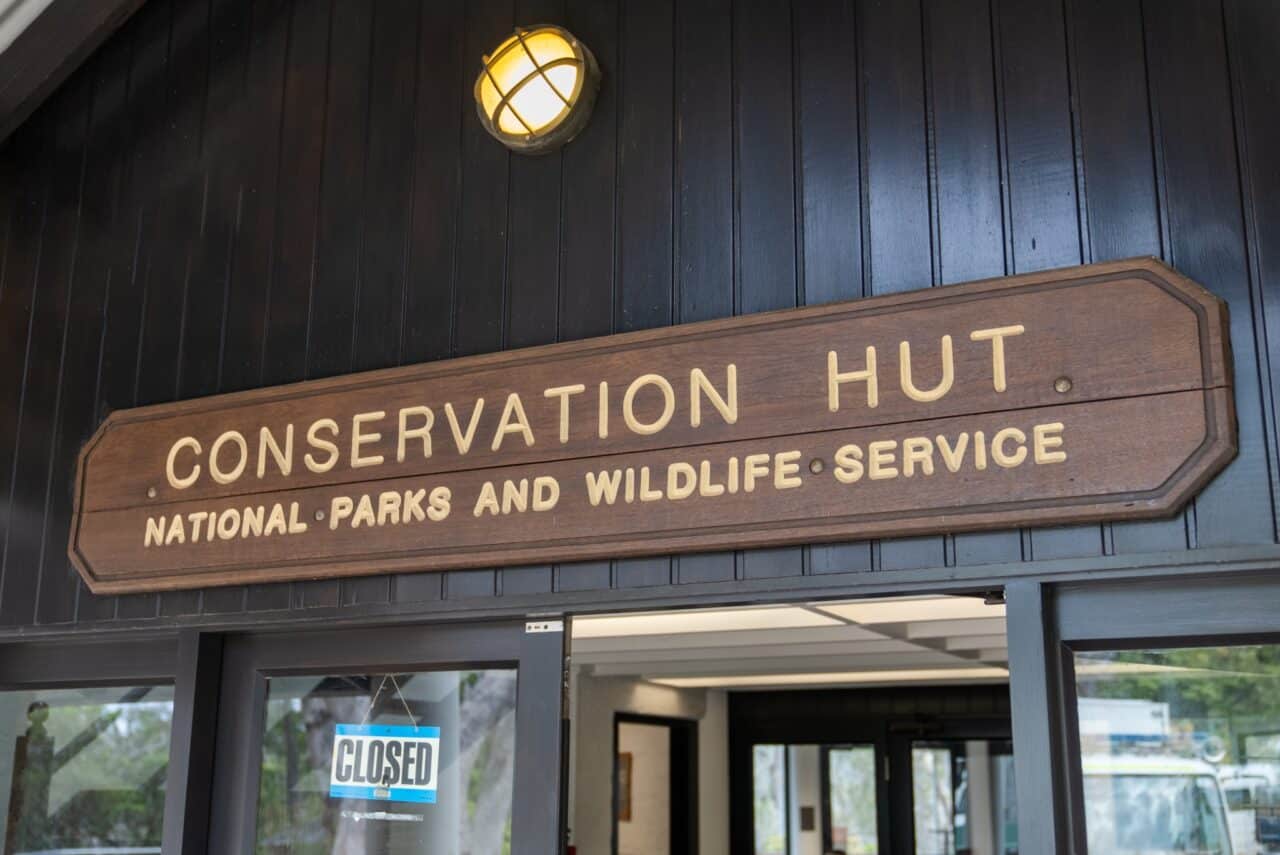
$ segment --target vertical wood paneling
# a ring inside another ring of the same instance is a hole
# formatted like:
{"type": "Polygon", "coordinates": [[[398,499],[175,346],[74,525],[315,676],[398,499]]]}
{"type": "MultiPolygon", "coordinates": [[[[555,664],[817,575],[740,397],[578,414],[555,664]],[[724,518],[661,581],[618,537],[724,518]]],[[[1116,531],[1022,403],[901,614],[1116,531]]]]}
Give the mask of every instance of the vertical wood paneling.
{"type": "MultiPolygon", "coordinates": [[[[82,244],[78,275],[86,277],[102,296],[100,338],[94,342],[94,364],[89,386],[89,409],[80,427],[81,439],[88,436],[102,415],[112,381],[112,367],[117,364],[121,345],[132,358],[138,318],[136,312],[120,311],[129,305],[130,289],[118,263],[121,243],[128,245],[133,225],[123,206],[123,188],[128,179],[126,145],[129,139],[129,72],[133,41],[126,37],[109,41],[95,61],[92,115],[90,119],[90,149],[86,164],[86,183],[81,212],[82,244]]],[[[77,579],[75,620],[82,622],[110,619],[115,613],[115,597],[91,595],[83,582],[77,579]]]]}
{"type": "MultiPolygon", "coordinates": [[[[1141,0],[1117,3],[1100,0],[1072,0],[1071,11],[1072,72],[1078,107],[1080,157],[1086,201],[1085,232],[1092,262],[1143,255],[1165,257],[1157,183],[1158,163],[1154,155],[1141,0]]],[[[1111,540],[1117,554],[1187,547],[1187,527],[1185,514],[1172,519],[1112,525],[1111,540]]]]}
{"type": "MultiPolygon", "coordinates": [[[[1004,146],[1009,195],[1012,260],[1010,272],[1017,273],[1078,264],[1083,260],[1074,141],[1067,60],[1068,48],[1062,4],[1051,0],[999,1],[995,11],[999,46],[1004,146]]],[[[1033,531],[1030,535],[1030,558],[1047,559],[1101,554],[1103,550],[1100,526],[1070,526],[1033,531]]]]}
{"type": "MultiPolygon", "coordinates": [[[[277,238],[276,206],[280,187],[280,164],[284,155],[282,127],[290,51],[293,42],[291,5],[283,0],[252,3],[251,32],[245,86],[245,123],[237,153],[236,221],[227,297],[227,321],[222,363],[222,389],[230,391],[259,385],[266,373],[263,364],[268,336],[268,303],[272,278],[272,250],[277,238]]],[[[284,609],[290,605],[290,587],[286,584],[249,586],[243,595],[246,606],[251,612],[284,609]]],[[[233,608],[238,592],[219,593],[212,604],[206,596],[206,606],[233,608]]]]}
{"type": "Polygon", "coordinates": [[[1164,14],[1147,15],[1151,34],[1152,68],[1161,133],[1159,144],[1164,159],[1171,244],[1170,259],[1181,271],[1206,285],[1229,304],[1236,389],[1236,413],[1239,426],[1239,455],[1195,500],[1195,545],[1203,546],[1274,541],[1274,516],[1264,440],[1252,300],[1244,237],[1234,120],[1221,8],[1184,0],[1160,4],[1164,14]]]}
{"type": "MultiPolygon", "coordinates": [[[[274,234],[270,247],[271,266],[266,310],[268,322],[263,354],[262,373],[264,383],[280,383],[300,380],[308,375],[308,338],[309,312],[314,286],[317,229],[322,211],[322,181],[328,97],[326,72],[335,31],[329,10],[299,3],[292,6],[280,130],[281,139],[273,211],[274,234]]],[[[338,583],[330,581],[289,585],[289,604],[294,607],[333,606],[338,602],[338,583]]],[[[283,592],[279,586],[266,592],[274,602],[283,592]]],[[[258,601],[260,591],[251,588],[250,601],[258,601]]],[[[344,9],[353,4],[336,4],[344,9]]]]}
{"type": "MultiPolygon", "coordinates": [[[[733,19],[735,88],[734,92],[736,167],[736,311],[748,313],[795,306],[798,299],[794,77],[790,8],[763,0],[743,0],[734,4],[733,19]]],[[[797,575],[803,571],[803,550],[797,548],[750,550],[739,556],[739,574],[744,578],[797,575]]]]}
{"type": "MultiPolygon", "coordinates": [[[[859,43],[862,60],[863,143],[866,181],[865,202],[869,294],[885,294],[927,287],[934,283],[931,224],[927,108],[924,87],[921,8],[919,3],[875,0],[858,6],[859,43]]],[[[943,538],[934,537],[888,539],[878,543],[879,567],[886,570],[942,566],[945,560],[943,538]]]]}
{"type": "MultiPolygon", "coordinates": [[[[675,152],[678,199],[676,258],[676,321],[687,322],[730,316],[734,309],[733,210],[733,122],[731,29],[721,24],[730,18],[730,0],[690,0],[675,4],[674,23],[675,152]]],[[[680,583],[719,581],[735,578],[735,557],[732,551],[676,557],[674,575],[680,583]]]]}
{"type": "Polygon", "coordinates": [[[62,483],[53,483],[59,448],[59,423],[62,412],[62,373],[69,339],[67,332],[73,306],[72,289],[79,216],[79,198],[91,86],[80,76],[61,92],[55,107],[55,125],[52,138],[54,156],[45,189],[41,242],[33,270],[35,295],[32,306],[29,348],[25,362],[25,394],[21,406],[12,505],[32,511],[32,520],[11,527],[5,546],[5,575],[0,606],[0,623],[27,624],[39,619],[36,611],[53,494],[63,492],[62,483]]]}
{"type": "MultiPolygon", "coordinates": [[[[451,312],[455,280],[456,215],[460,194],[460,130],[467,103],[462,40],[456,37],[463,23],[462,4],[457,0],[421,5],[415,75],[414,148],[412,155],[412,190],[405,286],[404,313],[400,323],[403,362],[412,363],[447,357],[452,351],[452,327],[451,312]]],[[[394,581],[395,599],[409,602],[435,600],[442,596],[443,573],[400,574],[394,581]]]]}
{"type": "MultiPolygon", "coordinates": [[[[848,0],[796,4],[793,12],[798,140],[802,290],[803,302],[810,305],[864,296],[862,197],[860,149],[854,143],[859,139],[858,56],[853,4],[848,0]]],[[[873,565],[870,542],[813,546],[807,553],[810,573],[843,572],[868,569],[873,565]]]]}
{"type": "Polygon", "coordinates": [[[1280,160],[1273,154],[1280,150],[1280,117],[1274,108],[1275,95],[1280,89],[1280,63],[1276,62],[1274,35],[1280,31],[1280,6],[1261,0],[1232,0],[1227,4],[1228,48],[1234,79],[1237,138],[1241,153],[1245,195],[1245,216],[1250,249],[1250,272],[1254,290],[1258,294],[1261,323],[1259,333],[1268,342],[1266,352],[1258,357],[1264,370],[1268,403],[1263,413],[1271,419],[1267,442],[1270,459],[1273,503],[1280,488],[1280,469],[1277,465],[1277,435],[1275,401],[1280,380],[1280,160]]]}
{"type": "Polygon", "coordinates": [[[351,4],[306,0],[152,0],[0,150],[0,626],[370,605],[517,596],[553,601],[562,592],[877,569],[892,570],[1275,541],[1271,332],[1280,324],[1271,273],[1280,240],[1273,117],[1275,9],[1253,0],[1213,4],[1086,0],[974,3],[835,0],[782,4],[751,0],[495,0],[351,4]],[[623,561],[429,574],[115,598],[90,596],[63,559],[74,451],[106,410],[319,376],[879,293],[1137,254],[1160,254],[1230,301],[1242,445],[1240,458],[1202,494],[1191,514],[1169,521],[623,561]],[[606,73],[594,117],[581,136],[555,155],[511,157],[477,125],[470,90],[480,59],[519,23],[561,22],[591,46],[606,73]]]}
{"type": "MultiPolygon", "coordinates": [[[[373,124],[373,106],[385,93],[375,96],[371,68],[375,48],[373,26],[376,15],[390,12],[382,5],[339,3],[332,5],[328,49],[326,97],[322,120],[323,136],[322,164],[319,182],[319,206],[314,225],[311,267],[312,283],[309,306],[297,308],[307,319],[308,377],[347,373],[356,368],[357,323],[366,288],[363,252],[371,214],[365,195],[370,159],[369,143],[373,124]]],[[[306,605],[324,606],[357,601],[362,597],[385,599],[388,582],[385,578],[316,582],[299,586],[306,605]]],[[[394,204],[393,194],[382,203],[394,204]]],[[[394,348],[397,338],[384,334],[390,340],[394,348]]]]}
{"type": "MultiPolygon", "coordinates": [[[[935,250],[938,284],[950,284],[1003,275],[1006,271],[1006,234],[1000,163],[999,132],[990,10],[986,5],[943,2],[926,2],[925,15],[935,177],[933,196],[937,239],[935,250]]],[[[1021,535],[1016,531],[955,535],[953,542],[955,564],[962,565],[1018,561],[1022,556],[1021,535]]]]}
{"type": "MultiPolygon", "coordinates": [[[[619,85],[617,302],[615,327],[619,332],[670,325],[674,320],[674,74],[672,62],[654,62],[674,56],[673,0],[630,1],[622,4],[618,64],[619,85]],[[644,76],[627,72],[634,67],[648,68],[644,76]]],[[[671,558],[660,556],[619,560],[614,567],[615,585],[621,588],[670,584],[672,567],[671,558]]]]}
{"type": "MultiPolygon", "coordinates": [[[[559,339],[572,340],[613,332],[616,300],[616,254],[618,81],[616,75],[604,74],[591,122],[563,152],[561,244],[561,281],[559,311],[559,339]]],[[[614,0],[568,0],[565,13],[568,28],[591,47],[602,68],[617,68],[620,5],[614,0]]],[[[564,591],[610,588],[612,578],[611,562],[588,562],[557,566],[555,570],[555,588],[564,591]]]]}
{"type": "MultiPolygon", "coordinates": [[[[457,355],[484,353],[504,347],[504,322],[507,287],[507,199],[510,156],[504,148],[487,136],[478,122],[468,121],[462,126],[462,178],[465,190],[459,215],[458,250],[458,287],[455,293],[454,312],[455,347],[457,355]]],[[[464,56],[480,57],[502,41],[515,26],[512,0],[484,0],[466,4],[465,45],[464,56]]],[[[445,594],[450,599],[496,595],[495,570],[471,570],[448,572],[444,581],[445,594]]]]}

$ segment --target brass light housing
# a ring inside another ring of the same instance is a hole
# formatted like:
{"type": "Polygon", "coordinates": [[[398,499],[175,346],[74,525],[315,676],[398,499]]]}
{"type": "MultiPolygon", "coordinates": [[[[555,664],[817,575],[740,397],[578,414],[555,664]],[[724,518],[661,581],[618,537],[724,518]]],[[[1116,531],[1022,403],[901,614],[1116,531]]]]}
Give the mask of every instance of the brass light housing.
{"type": "Polygon", "coordinates": [[[474,88],[477,111],[487,132],[513,151],[532,154],[549,152],[565,144],[580,132],[589,118],[599,86],[600,70],[590,50],[566,30],[553,24],[518,28],[489,55],[483,58],[483,66],[474,88]]]}

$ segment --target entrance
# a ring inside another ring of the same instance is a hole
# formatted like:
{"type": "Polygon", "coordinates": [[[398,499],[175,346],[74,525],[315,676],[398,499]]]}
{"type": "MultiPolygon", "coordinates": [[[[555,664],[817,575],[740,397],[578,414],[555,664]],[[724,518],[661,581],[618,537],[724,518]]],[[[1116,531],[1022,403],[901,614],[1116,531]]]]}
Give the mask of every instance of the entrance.
{"type": "Polygon", "coordinates": [[[641,851],[629,842],[648,840],[647,852],[777,855],[1017,855],[1018,845],[1004,604],[998,594],[924,596],[583,617],[574,620],[571,839],[576,853],[641,851]],[[599,751],[604,723],[617,721],[620,735],[628,723],[684,722],[696,736],[698,760],[691,770],[670,762],[670,736],[662,727],[617,740],[612,768],[599,751]],[[693,788],[687,804],[696,810],[697,837],[666,848],[669,812],[652,809],[650,794],[674,793],[679,787],[693,788]],[[610,790],[615,802],[615,826],[604,825],[610,790]]]}
{"type": "Polygon", "coordinates": [[[229,638],[224,655],[209,851],[294,855],[316,852],[379,855],[405,852],[462,853],[547,853],[556,849],[561,774],[560,715],[564,632],[560,621],[355,630],[229,638]]]}

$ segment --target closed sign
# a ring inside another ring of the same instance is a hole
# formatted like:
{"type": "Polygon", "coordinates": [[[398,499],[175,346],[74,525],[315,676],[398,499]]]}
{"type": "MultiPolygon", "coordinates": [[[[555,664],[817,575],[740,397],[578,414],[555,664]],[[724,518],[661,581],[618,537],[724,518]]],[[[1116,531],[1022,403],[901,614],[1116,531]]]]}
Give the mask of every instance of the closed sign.
{"type": "Polygon", "coordinates": [[[422,803],[436,803],[440,732],[439,727],[424,727],[356,724],[337,724],[332,754],[329,794],[331,798],[353,798],[422,803]]]}

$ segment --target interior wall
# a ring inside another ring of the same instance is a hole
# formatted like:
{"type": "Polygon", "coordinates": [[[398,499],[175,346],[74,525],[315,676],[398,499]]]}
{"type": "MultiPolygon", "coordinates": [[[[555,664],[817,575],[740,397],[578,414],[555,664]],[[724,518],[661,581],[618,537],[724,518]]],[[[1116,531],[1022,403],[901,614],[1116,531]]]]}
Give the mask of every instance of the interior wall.
{"type": "Polygon", "coordinates": [[[668,855],[671,851],[671,819],[670,766],[671,730],[661,725],[624,722],[618,726],[618,752],[632,755],[629,818],[618,822],[618,855],[668,855]]]}
{"type": "Polygon", "coordinates": [[[727,704],[724,692],[698,689],[676,689],[629,678],[599,678],[579,672],[575,675],[571,735],[571,768],[569,818],[570,840],[578,855],[609,855],[611,848],[613,781],[614,719],[618,712],[696,720],[698,724],[699,826],[700,855],[728,855],[728,743],[727,704]]]}

